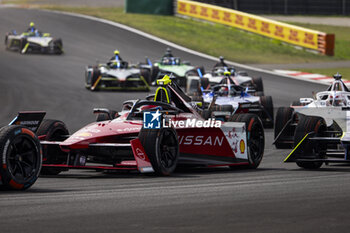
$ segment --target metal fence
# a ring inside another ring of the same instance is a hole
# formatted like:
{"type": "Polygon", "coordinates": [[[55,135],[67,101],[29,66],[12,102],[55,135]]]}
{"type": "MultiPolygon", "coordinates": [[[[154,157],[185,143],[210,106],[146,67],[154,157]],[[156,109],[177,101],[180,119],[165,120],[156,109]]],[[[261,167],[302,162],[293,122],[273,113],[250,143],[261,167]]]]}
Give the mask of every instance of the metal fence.
{"type": "Polygon", "coordinates": [[[298,14],[321,15],[350,15],[350,0],[194,0],[200,2],[211,4],[242,11],[257,14],[298,14]]]}

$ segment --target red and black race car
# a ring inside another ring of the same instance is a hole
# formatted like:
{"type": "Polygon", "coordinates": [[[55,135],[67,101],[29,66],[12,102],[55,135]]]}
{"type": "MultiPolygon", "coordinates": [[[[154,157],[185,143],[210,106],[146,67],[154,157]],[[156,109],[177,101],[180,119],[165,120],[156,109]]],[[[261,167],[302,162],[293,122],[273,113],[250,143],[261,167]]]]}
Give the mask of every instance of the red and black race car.
{"type": "MultiPolygon", "coordinates": [[[[34,120],[31,113],[20,114],[22,119],[24,115],[31,118],[30,123],[41,123],[36,132],[37,137],[33,136],[31,145],[41,144],[43,151],[43,163],[41,173],[53,175],[69,169],[120,170],[137,170],[142,173],[153,172],[159,175],[170,175],[178,165],[207,166],[245,166],[249,168],[257,168],[262,160],[264,149],[264,130],[260,119],[255,114],[243,114],[235,117],[235,122],[224,122],[213,119],[204,120],[197,109],[184,100],[184,93],[167,77],[158,81],[159,86],[152,100],[140,100],[126,101],[121,112],[115,114],[106,109],[95,109],[94,112],[98,114],[98,121],[87,125],[70,136],[64,123],[56,120],[42,120],[42,116],[34,120]]],[[[26,187],[26,176],[30,172],[23,172],[10,163],[6,156],[2,160],[2,173],[12,177],[12,184],[6,180],[2,183],[13,188],[26,187]],[[15,183],[20,186],[13,185],[15,183]]],[[[9,148],[26,148],[25,144],[16,143],[16,139],[7,141],[10,146],[1,147],[1,155],[8,153],[9,148]]],[[[16,133],[16,127],[5,132],[1,131],[0,139],[16,133]]],[[[16,121],[24,126],[29,120],[16,121]]],[[[24,160],[24,156],[15,159],[24,160]]],[[[7,145],[1,140],[1,145],[7,145]]],[[[21,133],[17,137],[21,138],[21,133]]]]}

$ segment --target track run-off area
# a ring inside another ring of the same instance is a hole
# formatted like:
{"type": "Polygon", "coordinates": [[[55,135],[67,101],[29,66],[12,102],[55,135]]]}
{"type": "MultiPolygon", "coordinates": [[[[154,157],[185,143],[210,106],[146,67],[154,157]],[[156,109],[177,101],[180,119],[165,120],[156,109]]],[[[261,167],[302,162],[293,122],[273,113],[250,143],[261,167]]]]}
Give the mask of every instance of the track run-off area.
{"type": "MultiPolygon", "coordinates": [[[[56,176],[41,176],[32,188],[23,192],[0,192],[0,232],[59,232],[211,232],[347,232],[350,225],[348,220],[350,167],[325,166],[315,172],[298,168],[296,164],[283,164],[283,159],[289,154],[290,150],[276,150],[272,144],[273,138],[273,130],[265,129],[265,152],[263,161],[257,170],[231,170],[227,168],[181,170],[169,177],[148,176],[135,173],[103,173],[91,171],[72,170],[56,176]]],[[[143,98],[149,93],[143,92],[90,92],[84,88],[84,67],[98,62],[104,62],[111,57],[115,49],[119,50],[123,59],[135,63],[144,61],[146,55],[153,61],[161,57],[168,46],[129,31],[100,22],[83,18],[32,9],[0,8],[0,34],[4,39],[5,33],[14,29],[20,32],[26,29],[29,22],[34,21],[38,29],[53,36],[62,38],[65,52],[62,56],[50,55],[21,55],[17,52],[7,51],[3,43],[0,44],[0,125],[6,125],[21,110],[45,110],[48,118],[61,120],[66,123],[71,133],[96,119],[91,110],[96,107],[104,107],[119,110],[124,100],[143,98]]],[[[275,107],[286,106],[301,97],[312,97],[312,91],[324,90],[327,86],[297,80],[245,68],[251,76],[259,76],[263,78],[265,94],[273,97],[275,107]]],[[[173,48],[173,54],[196,65],[203,65],[208,71],[214,65],[215,61],[173,48]]]]}

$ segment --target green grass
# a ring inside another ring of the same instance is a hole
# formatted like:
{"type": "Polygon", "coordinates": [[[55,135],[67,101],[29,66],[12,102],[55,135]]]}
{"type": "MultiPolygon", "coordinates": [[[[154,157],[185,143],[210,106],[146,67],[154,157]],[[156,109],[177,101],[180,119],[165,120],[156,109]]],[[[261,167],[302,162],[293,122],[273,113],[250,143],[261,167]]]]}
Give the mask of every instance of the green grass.
{"type": "MultiPolygon", "coordinates": [[[[343,80],[344,79],[350,80],[350,68],[328,68],[326,69],[301,69],[301,71],[313,73],[316,73],[326,75],[331,77],[338,72],[343,76],[343,80]]],[[[300,70],[299,68],[298,70],[300,70]]]]}
{"type": "Polygon", "coordinates": [[[252,64],[265,64],[298,63],[325,62],[350,59],[350,49],[349,38],[345,35],[350,35],[349,28],[310,25],[310,28],[323,28],[330,32],[336,32],[337,42],[336,56],[332,57],[324,56],[297,49],[291,46],[283,44],[281,42],[243,31],[222,25],[203,22],[195,20],[169,16],[134,14],[128,14],[124,13],[122,8],[100,8],[78,7],[44,6],[44,8],[48,9],[72,12],[84,14],[119,22],[133,27],[189,48],[209,54],[217,57],[222,56],[229,60],[241,63],[252,64]]]}

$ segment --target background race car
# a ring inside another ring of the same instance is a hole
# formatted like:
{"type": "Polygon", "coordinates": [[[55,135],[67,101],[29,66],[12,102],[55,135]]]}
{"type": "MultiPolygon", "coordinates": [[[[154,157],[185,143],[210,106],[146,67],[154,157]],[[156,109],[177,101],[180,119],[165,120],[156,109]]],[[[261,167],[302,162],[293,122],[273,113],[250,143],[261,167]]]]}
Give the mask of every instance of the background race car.
{"type": "Polygon", "coordinates": [[[190,93],[192,100],[193,101],[200,104],[204,110],[206,118],[211,117],[215,117],[224,121],[237,117],[233,115],[241,113],[252,113],[258,115],[266,128],[273,128],[274,122],[273,101],[271,96],[252,96],[255,92],[250,91],[249,87],[247,87],[236,85],[231,76],[229,71],[225,71],[225,76],[221,77],[221,84],[214,84],[210,85],[209,82],[201,82],[205,78],[199,78],[200,83],[193,79],[189,79],[189,86],[196,87],[197,91],[190,93]],[[195,81],[194,85],[190,84],[195,81]]]}
{"type": "Polygon", "coordinates": [[[91,91],[100,90],[126,90],[145,91],[149,91],[150,89],[149,85],[150,81],[150,72],[146,69],[141,69],[134,67],[136,66],[129,67],[128,62],[122,61],[110,61],[105,64],[99,64],[95,66],[87,66],[85,70],[85,87],[91,91]]]}
{"type": "Polygon", "coordinates": [[[40,53],[59,54],[63,54],[63,46],[62,39],[56,39],[51,37],[49,33],[45,33],[39,32],[31,33],[25,32],[19,35],[18,35],[15,30],[6,34],[5,39],[5,45],[7,49],[12,50],[18,51],[22,54],[29,53],[40,53]]]}
{"type": "Polygon", "coordinates": [[[297,142],[295,141],[296,127],[303,115],[318,116],[326,120],[328,128],[333,124],[337,131],[342,131],[341,128],[345,129],[345,119],[342,114],[337,115],[338,110],[342,108],[346,108],[350,107],[349,97],[350,93],[348,89],[341,79],[341,75],[338,74],[334,76],[334,80],[327,90],[315,94],[314,98],[300,98],[300,100],[293,102],[290,107],[279,107],[276,114],[275,129],[274,131],[275,135],[275,143],[276,148],[292,148],[297,142]],[[340,119],[341,121],[335,124],[333,123],[339,121],[335,119],[340,119]]]}
{"type": "Polygon", "coordinates": [[[168,48],[164,56],[153,64],[149,58],[146,58],[146,63],[139,63],[140,68],[148,69],[151,75],[152,84],[156,85],[156,80],[161,79],[166,75],[173,76],[180,86],[185,87],[186,85],[186,81],[187,77],[192,75],[197,75],[197,69],[199,69],[204,73],[204,67],[193,67],[189,61],[181,61],[180,57],[175,57],[171,54],[171,50],[168,48]]]}
{"type": "Polygon", "coordinates": [[[247,90],[249,94],[259,96],[263,96],[264,94],[263,82],[261,77],[250,77],[247,72],[243,71],[236,71],[235,67],[223,66],[214,66],[211,72],[206,73],[202,73],[202,70],[199,70],[195,73],[191,73],[191,76],[187,76],[186,92],[190,92],[197,91],[198,85],[205,87],[211,85],[222,84],[222,82],[225,72],[229,71],[231,79],[235,85],[238,85],[249,88],[247,90]]]}
{"type": "Polygon", "coordinates": [[[350,163],[348,155],[350,143],[350,113],[349,109],[350,105],[350,93],[348,89],[341,80],[341,76],[337,74],[334,81],[327,90],[316,94],[315,98],[301,98],[300,101],[295,101],[289,108],[279,108],[276,116],[275,139],[275,144],[276,148],[294,148],[285,160],[285,162],[295,162],[298,166],[309,169],[319,168],[324,163],[350,163]]]}

